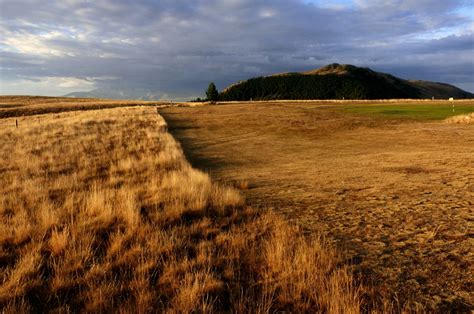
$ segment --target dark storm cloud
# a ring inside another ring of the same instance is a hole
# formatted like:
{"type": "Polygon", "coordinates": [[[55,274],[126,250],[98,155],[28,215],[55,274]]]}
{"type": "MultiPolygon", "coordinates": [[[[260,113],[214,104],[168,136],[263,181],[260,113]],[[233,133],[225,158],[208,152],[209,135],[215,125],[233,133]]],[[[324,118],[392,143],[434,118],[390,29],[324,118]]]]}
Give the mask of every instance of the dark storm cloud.
{"type": "Polygon", "coordinates": [[[402,0],[361,0],[338,2],[339,6],[330,7],[327,2],[306,2],[295,0],[238,0],[154,1],[150,0],[128,1],[81,1],[77,0],[47,1],[2,0],[1,7],[0,41],[2,74],[0,92],[6,93],[11,85],[18,89],[31,87],[35,79],[43,83],[38,86],[48,93],[64,93],[76,90],[104,87],[147,90],[174,96],[199,96],[209,81],[214,80],[220,88],[237,80],[284,71],[306,70],[333,62],[354,64],[392,72],[405,78],[426,79],[457,84],[474,91],[473,72],[473,33],[472,4],[466,1],[402,0]]]}

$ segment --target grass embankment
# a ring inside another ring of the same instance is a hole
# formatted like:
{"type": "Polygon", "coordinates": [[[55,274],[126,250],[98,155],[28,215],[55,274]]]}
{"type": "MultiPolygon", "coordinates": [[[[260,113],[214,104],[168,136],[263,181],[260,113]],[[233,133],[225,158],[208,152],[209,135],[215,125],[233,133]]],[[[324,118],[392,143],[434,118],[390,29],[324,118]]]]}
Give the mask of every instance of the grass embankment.
{"type": "Polygon", "coordinates": [[[36,96],[0,96],[0,118],[16,117],[42,114],[66,112],[69,111],[80,111],[101,109],[130,106],[145,106],[149,105],[154,106],[161,103],[156,102],[135,100],[115,100],[103,99],[81,98],[54,97],[36,96]]]}
{"type": "Polygon", "coordinates": [[[309,240],[301,236],[298,229],[270,212],[260,212],[245,206],[242,196],[233,188],[212,183],[208,175],[192,168],[186,160],[179,145],[165,130],[165,121],[151,108],[138,107],[46,115],[40,122],[34,117],[29,118],[17,129],[12,122],[0,130],[2,149],[0,154],[0,307],[6,312],[80,311],[95,312],[146,312],[157,311],[192,312],[234,311],[242,313],[284,311],[304,312],[357,313],[360,308],[359,294],[349,273],[338,265],[338,256],[319,240],[309,240]]]}
{"type": "Polygon", "coordinates": [[[359,114],[380,116],[386,118],[397,118],[419,120],[442,120],[453,116],[471,113],[474,112],[474,105],[452,102],[447,102],[444,104],[437,104],[433,105],[423,104],[407,104],[387,105],[383,104],[371,105],[365,105],[361,106],[357,105],[351,105],[343,106],[342,109],[347,112],[359,114]],[[453,109],[453,104],[454,106],[454,112],[453,109]]]}

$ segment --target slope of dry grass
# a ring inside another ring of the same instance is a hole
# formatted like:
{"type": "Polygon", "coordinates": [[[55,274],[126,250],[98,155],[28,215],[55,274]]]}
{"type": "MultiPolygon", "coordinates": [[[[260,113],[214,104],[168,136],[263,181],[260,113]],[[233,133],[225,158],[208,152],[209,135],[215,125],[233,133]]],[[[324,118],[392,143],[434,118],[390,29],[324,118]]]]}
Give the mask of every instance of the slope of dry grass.
{"type": "Polygon", "coordinates": [[[231,311],[239,313],[285,311],[301,312],[358,313],[361,307],[360,293],[346,269],[340,266],[338,256],[319,239],[308,239],[302,236],[300,230],[270,212],[259,212],[246,206],[240,193],[234,188],[213,183],[208,175],[192,168],[185,159],[179,144],[166,131],[166,124],[154,108],[136,107],[45,115],[39,122],[34,116],[25,118],[19,128],[14,127],[11,119],[4,119],[6,127],[0,128],[0,218],[0,308],[5,312],[83,311],[94,312],[198,312],[231,311]]]}
{"type": "Polygon", "coordinates": [[[151,101],[127,100],[113,100],[103,99],[81,98],[53,97],[37,96],[0,96],[0,118],[28,116],[52,113],[57,113],[69,111],[77,111],[92,110],[130,106],[145,106],[149,105],[153,106],[166,103],[153,102],[151,101]]]}

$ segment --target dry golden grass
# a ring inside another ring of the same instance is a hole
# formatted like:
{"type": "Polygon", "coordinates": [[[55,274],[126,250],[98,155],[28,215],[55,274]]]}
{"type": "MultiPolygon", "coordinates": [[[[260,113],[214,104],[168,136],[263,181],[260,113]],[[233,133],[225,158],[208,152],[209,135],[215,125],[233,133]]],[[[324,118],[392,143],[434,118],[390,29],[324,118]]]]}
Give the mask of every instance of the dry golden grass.
{"type": "Polygon", "coordinates": [[[213,183],[208,175],[192,168],[186,160],[179,145],[166,130],[166,123],[153,108],[135,107],[45,115],[39,122],[36,117],[25,117],[19,128],[15,128],[12,118],[4,119],[6,127],[0,128],[0,196],[0,308],[5,312],[155,312],[203,312],[230,311],[240,313],[264,313],[278,311],[301,312],[358,313],[361,309],[360,293],[347,270],[339,264],[339,257],[322,240],[303,237],[299,229],[271,212],[258,211],[246,206],[240,193],[234,188],[213,183]]]}
{"type": "Polygon", "coordinates": [[[180,107],[193,107],[207,105],[210,103],[182,102],[177,103],[171,102],[132,100],[115,100],[105,99],[83,98],[54,97],[38,96],[0,96],[0,118],[17,117],[73,111],[95,110],[119,107],[144,106],[153,106],[160,108],[171,106],[180,107]]]}
{"type": "MultiPolygon", "coordinates": [[[[370,292],[383,292],[396,306],[396,311],[421,310],[426,312],[445,313],[450,312],[465,313],[474,309],[474,293],[472,265],[474,265],[472,219],[474,212],[474,133],[471,125],[447,124],[440,121],[418,121],[364,114],[354,114],[332,104],[290,102],[244,103],[196,108],[167,108],[160,111],[169,125],[170,131],[181,143],[190,162],[195,166],[207,170],[214,181],[234,184],[237,188],[240,182],[250,182],[249,189],[241,189],[248,203],[255,207],[271,206],[279,213],[302,226],[306,232],[323,233],[328,241],[332,241],[351,268],[371,290],[363,294],[370,300],[379,299],[370,292]]],[[[462,102],[463,106],[470,107],[474,104],[473,100],[462,102]]]]}
{"type": "Polygon", "coordinates": [[[130,100],[113,100],[103,99],[81,98],[53,97],[37,96],[0,96],[0,118],[28,116],[33,115],[71,111],[76,111],[93,110],[118,107],[131,106],[145,106],[149,105],[153,106],[160,105],[168,105],[168,103],[163,103],[150,101],[130,100]]]}
{"type": "MultiPolygon", "coordinates": [[[[329,104],[340,104],[353,105],[355,104],[372,105],[388,104],[393,103],[398,104],[402,103],[413,104],[418,104],[420,105],[425,104],[429,105],[438,104],[453,104],[453,102],[446,99],[434,99],[436,100],[428,99],[375,99],[371,100],[341,99],[315,99],[313,100],[264,100],[242,101],[230,101],[220,102],[217,104],[242,104],[246,103],[251,104],[308,104],[316,105],[329,104]]],[[[456,104],[472,103],[473,99],[455,99],[454,102],[456,104]]]]}
{"type": "Polygon", "coordinates": [[[474,124],[474,113],[469,113],[471,114],[460,115],[448,118],[445,121],[445,123],[452,124],[474,124]]]}

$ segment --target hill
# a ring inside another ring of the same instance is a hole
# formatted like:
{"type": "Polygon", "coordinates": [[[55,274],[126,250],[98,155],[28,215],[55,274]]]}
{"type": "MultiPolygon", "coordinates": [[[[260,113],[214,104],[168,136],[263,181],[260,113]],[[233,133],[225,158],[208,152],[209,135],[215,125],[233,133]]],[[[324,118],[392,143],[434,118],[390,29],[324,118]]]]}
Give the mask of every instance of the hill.
{"type": "Polygon", "coordinates": [[[342,65],[335,63],[321,68],[305,72],[282,73],[264,77],[253,78],[230,86],[220,94],[220,99],[225,101],[238,100],[309,99],[379,99],[407,98],[420,99],[433,97],[438,98],[473,98],[474,94],[469,93],[449,84],[423,81],[411,81],[402,79],[389,74],[377,72],[367,68],[363,68],[350,65],[342,65]]]}

